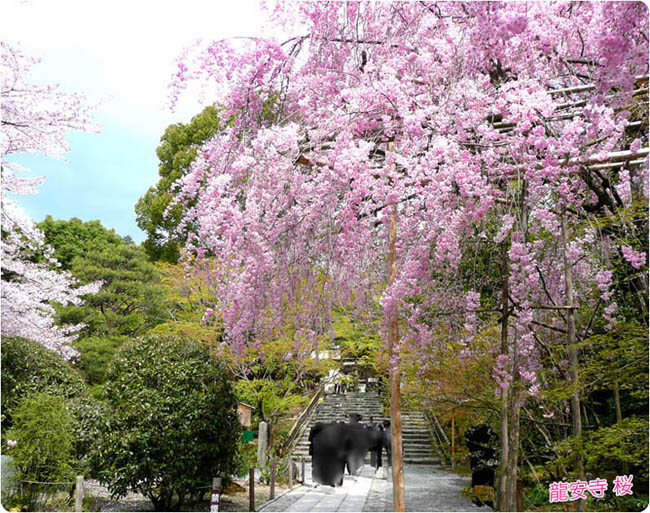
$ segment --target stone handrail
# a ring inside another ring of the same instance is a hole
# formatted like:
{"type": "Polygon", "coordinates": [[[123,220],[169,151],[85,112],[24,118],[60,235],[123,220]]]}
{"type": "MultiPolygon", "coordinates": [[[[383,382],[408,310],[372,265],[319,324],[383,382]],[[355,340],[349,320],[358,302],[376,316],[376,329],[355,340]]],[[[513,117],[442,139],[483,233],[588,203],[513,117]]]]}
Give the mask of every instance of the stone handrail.
{"type": "Polygon", "coordinates": [[[288,434],[286,446],[288,450],[288,453],[290,453],[301,432],[304,425],[317,405],[324,392],[324,388],[320,387],[313,396],[310,402],[300,415],[298,417],[294,423],[288,434]]]}
{"type": "Polygon", "coordinates": [[[450,461],[450,457],[446,450],[446,444],[449,444],[449,441],[444,430],[440,424],[436,415],[431,412],[425,412],[425,417],[427,420],[430,433],[434,442],[438,449],[439,456],[448,463],[450,461]]]}

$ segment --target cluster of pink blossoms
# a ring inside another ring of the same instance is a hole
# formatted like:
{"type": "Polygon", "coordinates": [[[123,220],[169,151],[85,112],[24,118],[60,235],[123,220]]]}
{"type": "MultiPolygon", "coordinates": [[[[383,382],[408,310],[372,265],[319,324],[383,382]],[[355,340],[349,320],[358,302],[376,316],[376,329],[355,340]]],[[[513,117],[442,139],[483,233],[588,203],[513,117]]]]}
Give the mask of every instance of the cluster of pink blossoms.
{"type": "Polygon", "coordinates": [[[622,246],[621,250],[626,261],[628,261],[635,269],[639,269],[646,264],[646,253],[641,251],[637,251],[627,246],[622,246]]]}
{"type": "MultiPolygon", "coordinates": [[[[204,145],[189,174],[177,184],[181,201],[193,202],[182,228],[198,227],[188,252],[197,257],[200,248],[217,257],[212,279],[230,341],[240,346],[275,334],[287,321],[303,327],[300,338],[313,345],[328,332],[329,312],[335,306],[360,308],[385,318],[397,308],[401,318],[402,340],[416,350],[432,346],[436,325],[445,321],[461,339],[472,333],[479,299],[458,280],[467,240],[477,237],[512,244],[508,254],[514,315],[508,338],[516,345],[518,371],[534,394],[538,389],[539,357],[534,337],[541,324],[557,331],[561,316],[534,306],[566,304],[563,254],[557,241],[564,243],[575,280],[575,302],[594,309],[603,290],[611,244],[574,228],[602,199],[594,191],[590,165],[606,162],[611,151],[624,150],[629,113],[618,108],[633,98],[636,76],[647,74],[647,8],[638,1],[614,8],[601,3],[390,3],[350,2],[343,4],[281,3],[277,13],[293,12],[283,30],[296,35],[281,42],[257,39],[235,45],[223,40],[185,54],[173,87],[174,99],[188,77],[221,86],[215,99],[232,125],[204,145]],[[397,276],[387,288],[387,228],[395,207],[397,222],[397,276]],[[569,217],[568,241],[561,240],[561,215],[569,217]],[[581,90],[587,73],[591,84],[581,90]]],[[[646,159],[627,173],[630,190],[647,189],[646,159]]],[[[501,355],[496,371],[505,379],[513,376],[513,355],[501,355]]],[[[628,251],[625,256],[634,266],[642,260],[628,251]]],[[[635,143],[628,151],[642,151],[648,142],[635,143]]],[[[604,315],[613,314],[614,303],[607,304],[604,315]]]]}

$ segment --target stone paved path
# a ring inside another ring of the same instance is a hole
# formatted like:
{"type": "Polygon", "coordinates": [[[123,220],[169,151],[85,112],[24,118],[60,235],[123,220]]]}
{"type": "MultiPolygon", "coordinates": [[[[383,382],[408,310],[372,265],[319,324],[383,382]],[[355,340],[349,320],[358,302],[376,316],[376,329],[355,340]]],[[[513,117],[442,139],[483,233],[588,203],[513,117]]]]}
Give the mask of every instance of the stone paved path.
{"type": "Polygon", "coordinates": [[[306,464],[306,486],[301,486],[277,498],[257,511],[270,512],[288,511],[297,512],[362,512],[374,477],[374,469],[367,465],[362,468],[361,475],[355,479],[349,476],[345,476],[343,486],[339,487],[319,486],[313,487],[311,477],[311,466],[306,464]]]}
{"type": "MultiPolygon", "coordinates": [[[[356,481],[346,475],[342,487],[333,488],[328,486],[309,487],[311,480],[311,468],[306,468],[307,486],[301,486],[269,503],[258,511],[271,512],[287,511],[316,512],[354,511],[359,512],[382,512],[393,511],[392,490],[392,478],[389,467],[387,479],[376,478],[372,467],[366,465],[356,481]]],[[[407,465],[404,470],[406,511],[493,511],[488,506],[476,507],[470,499],[462,495],[462,488],[470,483],[470,479],[441,469],[440,467],[427,465],[407,465]]]]}
{"type": "MultiPolygon", "coordinates": [[[[432,512],[455,511],[493,511],[488,506],[478,507],[467,497],[462,494],[462,489],[471,483],[471,478],[462,476],[445,470],[438,466],[420,465],[407,465],[404,469],[405,497],[405,508],[407,512],[425,511],[432,512]]],[[[377,490],[376,499],[368,501],[367,506],[374,502],[381,503],[385,509],[366,509],[366,511],[393,511],[392,494],[392,477],[389,469],[388,480],[381,480],[381,490],[377,490]],[[383,491],[383,497],[379,494],[383,491]]]]}

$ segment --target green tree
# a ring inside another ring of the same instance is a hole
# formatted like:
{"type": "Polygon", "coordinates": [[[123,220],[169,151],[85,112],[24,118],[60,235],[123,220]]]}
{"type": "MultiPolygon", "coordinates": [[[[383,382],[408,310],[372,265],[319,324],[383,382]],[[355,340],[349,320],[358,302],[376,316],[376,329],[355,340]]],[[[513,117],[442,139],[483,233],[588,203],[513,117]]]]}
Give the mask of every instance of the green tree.
{"type": "Polygon", "coordinates": [[[356,368],[359,373],[371,375],[380,374],[380,354],[383,344],[380,334],[375,330],[373,325],[360,319],[355,318],[350,312],[346,312],[341,309],[332,313],[333,323],[333,329],[335,336],[333,343],[335,347],[339,347],[341,361],[354,362],[356,368]]]}
{"type": "Polygon", "coordinates": [[[118,347],[129,337],[143,334],[169,317],[165,290],[160,283],[160,276],[153,264],[149,262],[144,251],[128,237],[123,238],[114,232],[103,227],[99,221],[83,222],[76,218],[66,220],[54,220],[49,216],[39,225],[54,255],[62,264],[82,284],[100,280],[104,284],[97,294],[86,296],[83,306],[57,307],[59,323],[85,324],[74,346],[81,353],[75,362],[92,388],[94,394],[101,397],[100,389],[96,385],[103,383],[105,370],[118,347]]]}
{"type": "Polygon", "coordinates": [[[135,207],[138,226],[148,234],[143,246],[150,258],[155,261],[162,260],[174,263],[178,260],[180,241],[174,240],[172,236],[182,217],[183,206],[178,204],[171,208],[167,216],[164,214],[174,196],[170,185],[186,174],[201,144],[217,133],[220,128],[218,110],[213,106],[208,106],[187,124],[181,123],[170,125],[161,138],[161,143],[157,150],[157,154],[160,161],[159,168],[160,179],[157,184],[151,187],[138,201],[135,207]]]}
{"type": "Polygon", "coordinates": [[[75,340],[74,347],[80,352],[75,361],[75,367],[81,372],[89,386],[91,393],[96,397],[103,398],[103,389],[101,386],[105,381],[106,372],[115,354],[121,345],[130,339],[124,336],[114,336],[100,337],[91,336],[75,340]]]}
{"type": "Polygon", "coordinates": [[[221,353],[235,378],[238,397],[243,401],[256,407],[255,414],[258,419],[268,423],[269,435],[269,447],[282,459],[286,454],[289,430],[295,418],[308,403],[321,378],[336,364],[331,360],[318,360],[313,357],[299,355],[301,351],[308,353],[309,342],[303,341],[302,348],[296,335],[289,331],[274,340],[264,342],[245,348],[240,352],[230,352],[226,349],[221,353]]]}
{"type": "Polygon", "coordinates": [[[137,490],[152,500],[156,510],[178,510],[189,499],[198,498],[197,488],[209,482],[211,476],[232,474],[237,469],[238,457],[237,448],[241,431],[236,410],[237,401],[224,366],[199,344],[177,337],[150,336],[129,342],[120,349],[109,370],[106,385],[106,398],[113,412],[110,422],[105,424],[91,460],[102,482],[107,483],[112,494],[118,497],[124,496],[129,489],[137,490]]]}
{"type": "Polygon", "coordinates": [[[648,419],[640,416],[631,416],[612,426],[604,427],[586,435],[585,447],[586,461],[586,466],[595,474],[604,469],[622,471],[628,474],[632,472],[638,482],[648,481],[648,419]],[[626,470],[622,470],[625,465],[626,470]]]}
{"type": "Polygon", "coordinates": [[[107,229],[97,220],[85,222],[78,218],[74,217],[69,220],[55,220],[49,214],[38,226],[45,236],[45,243],[54,249],[53,255],[61,265],[61,269],[70,271],[73,260],[77,257],[84,256],[103,247],[108,244],[117,245],[122,243],[122,238],[112,230],[107,229]]]}
{"type": "Polygon", "coordinates": [[[137,336],[145,333],[154,326],[167,318],[166,300],[163,287],[159,283],[160,277],[155,268],[148,260],[141,248],[121,243],[109,244],[74,259],[72,263],[71,272],[82,284],[100,280],[103,284],[102,289],[96,294],[86,296],[83,306],[67,306],[59,309],[60,321],[67,323],[82,323],[86,325],[81,331],[82,336],[116,337],[121,335],[126,336],[137,336]]]}
{"type": "Polygon", "coordinates": [[[648,408],[648,367],[649,363],[647,347],[648,328],[638,323],[630,322],[620,322],[610,331],[587,338],[580,346],[585,356],[585,364],[583,369],[584,379],[587,383],[584,390],[588,393],[611,389],[613,397],[617,423],[627,414],[620,398],[625,393],[628,407],[632,408],[635,402],[641,403],[638,413],[647,412],[648,408]]]}
{"type": "Polygon", "coordinates": [[[202,343],[209,347],[215,348],[220,341],[223,333],[223,324],[220,315],[216,314],[204,320],[206,309],[215,305],[215,298],[205,273],[186,269],[185,265],[162,262],[156,262],[156,268],[161,276],[161,283],[166,289],[165,294],[169,300],[170,318],[152,329],[148,334],[173,335],[189,338],[202,343]]]}

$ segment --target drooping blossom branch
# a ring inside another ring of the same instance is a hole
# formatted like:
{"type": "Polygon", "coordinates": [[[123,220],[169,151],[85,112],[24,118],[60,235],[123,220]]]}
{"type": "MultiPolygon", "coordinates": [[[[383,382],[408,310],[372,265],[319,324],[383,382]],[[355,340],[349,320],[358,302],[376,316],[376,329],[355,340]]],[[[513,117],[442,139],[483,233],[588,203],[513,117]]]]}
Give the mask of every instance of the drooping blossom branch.
{"type": "MultiPolygon", "coordinates": [[[[519,370],[533,394],[540,388],[534,374],[539,367],[534,330],[556,325],[560,311],[536,309],[551,297],[563,305],[563,262],[553,242],[559,236],[558,205],[584,219],[597,210],[625,205],[625,187],[647,190],[646,140],[626,149],[626,128],[631,114],[621,107],[636,97],[636,78],[648,73],[645,5],[633,2],[614,9],[599,3],[437,4],[435,10],[422,3],[361,3],[331,4],[309,3],[283,4],[280,9],[295,10],[299,36],[280,42],[255,38],[244,45],[222,41],[190,51],[179,64],[171,95],[178,95],[189,77],[219,86],[217,100],[231,126],[204,145],[189,174],[177,184],[180,202],[192,203],[182,229],[193,227],[195,233],[186,250],[193,255],[212,254],[220,263],[213,271],[215,292],[231,342],[239,346],[270,335],[289,318],[282,314],[293,301],[303,301],[305,327],[324,326],[330,309],[340,303],[386,313],[399,305],[404,342],[426,347],[432,343],[435,312],[453,309],[463,312],[481,302],[457,281],[463,242],[497,215],[496,240],[513,240],[508,255],[513,272],[509,280],[515,314],[512,335],[520,346],[519,370]],[[398,271],[395,281],[386,288],[385,206],[398,204],[398,271]],[[623,176],[622,193],[608,185],[620,175],[590,167],[620,152],[639,155],[641,171],[623,176]],[[555,115],[570,101],[572,117],[555,115]],[[494,126],[496,118],[509,127],[507,133],[494,126]],[[517,218],[525,200],[526,220],[517,218]],[[305,297],[307,286],[319,292],[305,297]]],[[[568,252],[577,286],[576,300],[587,308],[600,302],[595,276],[606,269],[608,258],[592,249],[610,247],[595,232],[571,231],[568,252]]],[[[469,342],[476,320],[471,315],[454,326],[469,342]]],[[[616,305],[608,303],[603,311],[612,315],[616,305]]]]}

